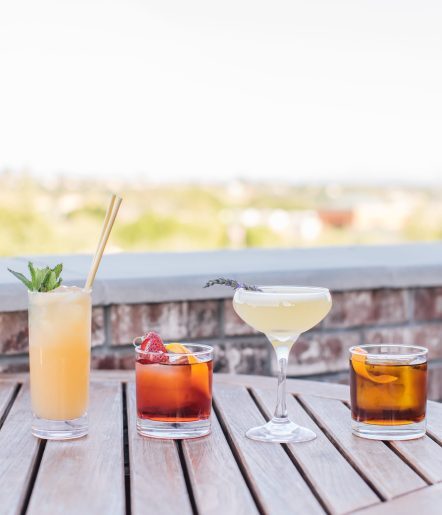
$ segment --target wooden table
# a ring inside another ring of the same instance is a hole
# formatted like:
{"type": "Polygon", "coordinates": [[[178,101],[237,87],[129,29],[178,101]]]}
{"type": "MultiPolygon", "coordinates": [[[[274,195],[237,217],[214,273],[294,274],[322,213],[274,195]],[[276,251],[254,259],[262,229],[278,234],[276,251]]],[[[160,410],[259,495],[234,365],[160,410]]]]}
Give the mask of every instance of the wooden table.
{"type": "Polygon", "coordinates": [[[442,405],[430,402],[428,436],[415,441],[386,443],[360,439],[351,435],[347,387],[307,381],[288,380],[288,409],[294,420],[314,430],[318,436],[315,441],[292,445],[267,444],[252,441],[244,437],[245,430],[268,419],[274,405],[276,380],[272,378],[219,375],[215,378],[213,428],[210,437],[185,441],[170,441],[142,438],[136,434],[133,375],[129,372],[94,373],[91,390],[90,433],[86,438],[64,442],[44,441],[33,437],[30,432],[29,388],[26,375],[2,376],[0,382],[0,514],[56,515],[167,514],[289,514],[358,513],[370,515],[442,514],[442,405]]]}

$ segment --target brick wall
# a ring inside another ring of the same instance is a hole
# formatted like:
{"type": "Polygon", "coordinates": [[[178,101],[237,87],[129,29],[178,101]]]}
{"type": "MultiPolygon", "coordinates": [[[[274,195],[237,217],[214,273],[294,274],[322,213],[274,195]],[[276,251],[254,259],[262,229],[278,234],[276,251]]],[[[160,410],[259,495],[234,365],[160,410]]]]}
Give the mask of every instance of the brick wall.
{"type": "MultiPolygon", "coordinates": [[[[292,350],[288,370],[290,376],[311,378],[328,381],[347,382],[348,358],[348,348],[356,344],[385,342],[419,344],[429,348],[430,368],[430,398],[442,400],[442,288],[383,289],[333,292],[333,308],[327,318],[315,329],[302,336],[292,350]]],[[[92,367],[97,368],[133,368],[133,357],[132,338],[149,329],[157,331],[167,340],[187,341],[195,339],[215,346],[215,371],[220,372],[270,375],[275,373],[276,361],[272,348],[264,337],[247,326],[234,313],[230,299],[224,300],[204,300],[143,304],[123,304],[93,307],[93,350],[92,367]]],[[[27,351],[28,339],[26,311],[0,313],[0,371],[25,371],[28,366],[27,351]]]]}

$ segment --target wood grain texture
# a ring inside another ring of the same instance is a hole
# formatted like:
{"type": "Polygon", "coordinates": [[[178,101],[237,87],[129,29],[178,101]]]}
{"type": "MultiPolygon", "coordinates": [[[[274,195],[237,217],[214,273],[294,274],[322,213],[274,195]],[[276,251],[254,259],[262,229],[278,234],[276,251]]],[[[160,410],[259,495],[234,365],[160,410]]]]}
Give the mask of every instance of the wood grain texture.
{"type": "MultiPolygon", "coordinates": [[[[334,514],[343,514],[381,502],[379,498],[336,448],[300,405],[292,396],[287,396],[287,406],[290,418],[295,422],[314,431],[318,437],[314,440],[303,444],[293,444],[288,446],[289,450],[320,497],[329,511],[334,514]]],[[[255,389],[254,391],[258,400],[269,417],[272,415],[275,404],[275,391],[255,389]]]]}
{"type": "Polygon", "coordinates": [[[300,396],[301,401],[315,417],[321,427],[327,431],[338,445],[348,460],[352,462],[356,467],[372,484],[385,499],[390,499],[423,487],[427,484],[391,450],[382,442],[360,438],[353,435],[351,429],[350,410],[340,401],[327,399],[311,396],[300,396]]]}
{"type": "Polygon", "coordinates": [[[270,444],[249,440],[244,433],[251,427],[263,424],[265,420],[257,408],[253,400],[245,388],[232,385],[224,385],[219,383],[215,386],[214,397],[217,408],[224,423],[252,487],[265,513],[286,515],[291,512],[305,515],[325,513],[319,503],[283,448],[278,444],[270,444]]]}
{"type": "Polygon", "coordinates": [[[160,515],[192,515],[192,509],[176,442],[172,440],[164,440],[142,437],[136,432],[136,415],[135,384],[129,383],[127,389],[130,467],[131,475],[131,495],[132,515],[143,515],[147,513],[152,513],[160,515]]]}
{"type": "Polygon", "coordinates": [[[250,492],[224,435],[216,415],[212,413],[212,432],[208,437],[183,441],[183,449],[194,494],[199,513],[211,515],[223,515],[231,513],[237,515],[252,515],[258,512],[250,492]]]}
{"type": "Polygon", "coordinates": [[[29,374],[27,373],[18,373],[2,372],[4,373],[0,373],[0,383],[24,383],[29,382],[29,374]]]}
{"type": "Polygon", "coordinates": [[[14,393],[16,386],[14,383],[0,383],[0,426],[4,416],[7,408],[14,393]]]}
{"type": "MultiPolygon", "coordinates": [[[[91,381],[97,381],[99,382],[104,381],[116,381],[121,383],[130,382],[135,380],[135,369],[131,370],[91,370],[91,381]]],[[[134,358],[134,367],[135,365],[135,356],[134,358]]]]}
{"type": "Polygon", "coordinates": [[[440,515],[442,511],[442,484],[437,484],[405,495],[386,503],[381,504],[358,512],[358,515],[435,515],[440,515]]]}
{"type": "MultiPolygon", "coordinates": [[[[442,404],[428,402],[428,437],[414,441],[388,443],[365,440],[351,435],[349,410],[342,401],[348,401],[348,387],[301,380],[289,380],[289,390],[298,393],[300,403],[292,397],[288,399],[289,412],[294,420],[314,430],[319,435],[315,441],[285,447],[248,440],[245,436],[246,429],[265,421],[246,388],[251,388],[262,409],[269,414],[274,410],[276,378],[265,377],[215,375],[214,396],[221,420],[214,417],[212,434],[205,438],[182,442],[182,456],[176,442],[143,438],[137,435],[133,371],[97,371],[92,373],[91,390],[90,433],[87,438],[65,442],[47,442],[28,507],[29,515],[125,514],[124,463],[122,421],[122,385],[127,383],[130,470],[132,514],[192,515],[192,508],[182,462],[183,457],[199,515],[252,514],[261,511],[267,515],[324,513],[321,503],[330,514],[358,513],[366,515],[416,514],[434,515],[442,513],[442,404]],[[387,501],[380,502],[366,481],[387,501]],[[418,474],[437,484],[429,486],[418,474]]],[[[0,515],[19,515],[36,465],[40,440],[31,435],[31,411],[27,373],[0,375],[0,418],[12,399],[17,382],[23,384],[0,430],[0,515]]]]}
{"type": "Polygon", "coordinates": [[[19,393],[0,431],[0,512],[4,515],[19,514],[23,504],[39,446],[39,440],[31,435],[31,412],[29,388],[25,385],[19,393]]]}
{"type": "Polygon", "coordinates": [[[89,418],[90,427],[88,437],[67,441],[48,441],[45,449],[28,508],[28,515],[58,514],[69,515],[93,515],[97,514],[120,515],[125,512],[122,393],[120,384],[104,382],[100,384],[95,383],[91,384],[89,418]]]}
{"type": "Polygon", "coordinates": [[[391,446],[416,470],[430,483],[436,483],[442,481],[442,447],[437,443],[427,436],[415,440],[391,442],[391,446]]]}
{"type": "MultiPolygon", "coordinates": [[[[286,388],[288,393],[300,394],[317,395],[325,398],[338,399],[344,401],[349,401],[349,387],[344,385],[320,382],[307,380],[287,379],[286,388]]],[[[214,383],[244,386],[247,388],[252,387],[263,389],[267,389],[276,390],[277,381],[277,377],[227,374],[214,374],[214,383]]]]}
{"type": "Polygon", "coordinates": [[[442,445],[442,404],[430,401],[429,401],[427,405],[427,433],[430,435],[442,445]]]}

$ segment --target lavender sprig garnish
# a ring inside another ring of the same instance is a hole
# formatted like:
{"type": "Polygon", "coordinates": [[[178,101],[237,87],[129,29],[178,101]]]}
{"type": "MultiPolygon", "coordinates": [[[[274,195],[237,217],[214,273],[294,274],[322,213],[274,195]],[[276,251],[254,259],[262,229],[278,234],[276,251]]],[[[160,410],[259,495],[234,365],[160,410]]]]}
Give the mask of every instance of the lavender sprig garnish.
{"type": "Polygon", "coordinates": [[[252,291],[263,291],[256,286],[238,282],[238,281],[232,279],[222,278],[218,278],[216,279],[210,280],[205,284],[204,288],[210,287],[214,285],[222,285],[234,288],[235,290],[241,288],[245,290],[252,291]]]}

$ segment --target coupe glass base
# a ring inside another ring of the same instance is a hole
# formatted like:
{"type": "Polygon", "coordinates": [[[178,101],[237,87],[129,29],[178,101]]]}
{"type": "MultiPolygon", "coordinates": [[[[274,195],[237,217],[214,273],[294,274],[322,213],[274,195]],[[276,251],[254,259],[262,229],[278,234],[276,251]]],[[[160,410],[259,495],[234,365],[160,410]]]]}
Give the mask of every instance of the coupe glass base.
{"type": "Polygon", "coordinates": [[[66,440],[80,438],[88,434],[88,417],[87,414],[79,418],[71,420],[54,420],[44,419],[34,415],[32,426],[32,434],[38,438],[52,440],[66,440]]]}
{"type": "Polygon", "coordinates": [[[426,421],[424,420],[418,423],[399,425],[381,425],[369,424],[352,420],[352,431],[354,435],[363,438],[375,440],[385,440],[389,441],[400,440],[408,440],[420,438],[425,436],[426,428],[426,421]]]}
{"type": "Polygon", "coordinates": [[[246,436],[251,439],[264,442],[287,443],[293,443],[306,442],[316,438],[316,434],[309,429],[300,426],[287,419],[280,419],[274,418],[264,425],[250,429],[246,432],[246,436]]]}
{"type": "Polygon", "coordinates": [[[192,422],[161,422],[148,419],[142,419],[138,417],[137,420],[137,431],[140,435],[153,438],[166,439],[182,439],[197,438],[205,436],[209,434],[211,429],[210,419],[199,420],[192,422]]]}

